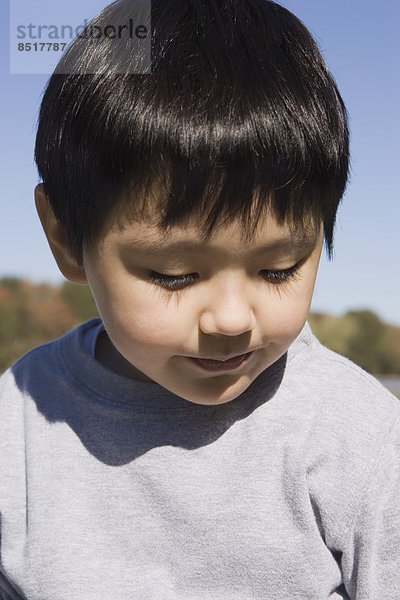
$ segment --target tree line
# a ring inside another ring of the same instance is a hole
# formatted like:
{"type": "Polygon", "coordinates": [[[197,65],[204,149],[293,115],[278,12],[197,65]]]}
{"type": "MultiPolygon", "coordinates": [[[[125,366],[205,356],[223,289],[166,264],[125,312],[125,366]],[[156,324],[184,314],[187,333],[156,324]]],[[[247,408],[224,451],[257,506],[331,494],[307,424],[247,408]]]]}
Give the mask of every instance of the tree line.
{"type": "MultiPolygon", "coordinates": [[[[18,278],[7,277],[0,279],[0,373],[12,365],[18,358],[34,347],[58,337],[82,322],[98,315],[94,301],[88,286],[78,286],[66,281],[58,286],[47,284],[34,284],[18,278]]],[[[349,358],[369,372],[375,375],[395,374],[400,375],[400,328],[383,322],[370,310],[351,311],[340,317],[324,314],[310,313],[309,322],[316,336],[324,345],[349,358]]]]}

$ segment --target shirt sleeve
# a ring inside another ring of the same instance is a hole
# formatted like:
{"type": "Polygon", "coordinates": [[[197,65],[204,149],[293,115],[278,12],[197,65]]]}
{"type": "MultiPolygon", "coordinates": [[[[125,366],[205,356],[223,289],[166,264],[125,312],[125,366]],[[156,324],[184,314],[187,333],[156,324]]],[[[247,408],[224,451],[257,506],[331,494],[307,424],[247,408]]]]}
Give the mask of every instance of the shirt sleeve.
{"type": "Polygon", "coordinates": [[[400,419],[397,419],[379,448],[378,455],[371,469],[363,487],[354,518],[348,524],[348,542],[342,555],[342,571],[346,590],[352,600],[400,600],[400,419]]]}

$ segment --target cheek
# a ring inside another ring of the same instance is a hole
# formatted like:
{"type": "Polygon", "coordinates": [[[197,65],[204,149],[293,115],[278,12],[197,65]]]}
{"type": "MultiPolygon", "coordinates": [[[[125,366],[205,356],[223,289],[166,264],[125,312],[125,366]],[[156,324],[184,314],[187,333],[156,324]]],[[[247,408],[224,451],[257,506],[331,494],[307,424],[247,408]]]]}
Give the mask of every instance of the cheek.
{"type": "Polygon", "coordinates": [[[176,303],[173,298],[169,301],[156,292],[145,289],[139,289],[135,292],[130,289],[110,296],[104,311],[103,319],[111,337],[119,340],[124,347],[135,345],[145,348],[158,348],[169,347],[178,343],[189,336],[189,324],[185,318],[186,312],[182,306],[177,307],[176,303]]]}
{"type": "Polygon", "coordinates": [[[299,283],[279,292],[272,290],[262,309],[262,313],[260,316],[263,331],[273,339],[281,343],[291,343],[297,336],[303,327],[308,315],[312,294],[312,290],[309,285],[302,285],[299,283]]]}

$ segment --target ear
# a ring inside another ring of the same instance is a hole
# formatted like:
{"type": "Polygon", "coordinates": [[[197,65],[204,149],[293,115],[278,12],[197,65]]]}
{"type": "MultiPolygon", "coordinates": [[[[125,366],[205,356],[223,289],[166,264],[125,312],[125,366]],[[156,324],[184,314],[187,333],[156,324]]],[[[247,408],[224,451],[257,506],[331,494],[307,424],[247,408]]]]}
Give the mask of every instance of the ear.
{"type": "Polygon", "coordinates": [[[64,277],[74,283],[83,284],[87,283],[84,267],[79,264],[69,246],[65,230],[56,217],[50,203],[48,198],[45,193],[43,184],[38,184],[35,189],[35,202],[37,211],[51,250],[59,268],[64,277]]]}

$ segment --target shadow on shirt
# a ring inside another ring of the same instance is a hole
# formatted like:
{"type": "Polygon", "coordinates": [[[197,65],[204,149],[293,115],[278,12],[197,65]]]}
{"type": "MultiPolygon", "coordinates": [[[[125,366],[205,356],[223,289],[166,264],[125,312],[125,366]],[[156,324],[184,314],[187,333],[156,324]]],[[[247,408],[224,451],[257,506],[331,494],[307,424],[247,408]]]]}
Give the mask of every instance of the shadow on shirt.
{"type": "Polygon", "coordinates": [[[0,600],[25,600],[25,598],[18,593],[16,591],[4,577],[0,571],[0,600]]]}
{"type": "MultiPolygon", "coordinates": [[[[274,397],[281,384],[286,367],[287,353],[261,373],[241,395],[229,402],[217,405],[201,405],[189,402],[170,393],[170,398],[176,398],[176,405],[164,407],[161,402],[156,410],[153,403],[150,411],[144,408],[136,409],[134,405],[112,403],[97,396],[92,397],[61,377],[56,371],[43,377],[43,363],[31,364],[27,370],[17,363],[13,368],[17,386],[28,398],[25,402],[29,404],[29,397],[33,399],[38,410],[49,423],[63,422],[72,429],[89,452],[105,465],[118,466],[129,463],[154,448],[164,446],[174,446],[190,450],[212,444],[238,421],[245,419],[252,421],[254,413],[274,397]]],[[[28,408],[25,412],[27,421],[25,425],[35,435],[37,411],[28,408]]],[[[70,434],[57,427],[56,442],[59,446],[66,445],[67,451],[71,442],[70,434]]],[[[53,435],[44,433],[41,424],[41,444],[45,435],[53,435]]]]}

